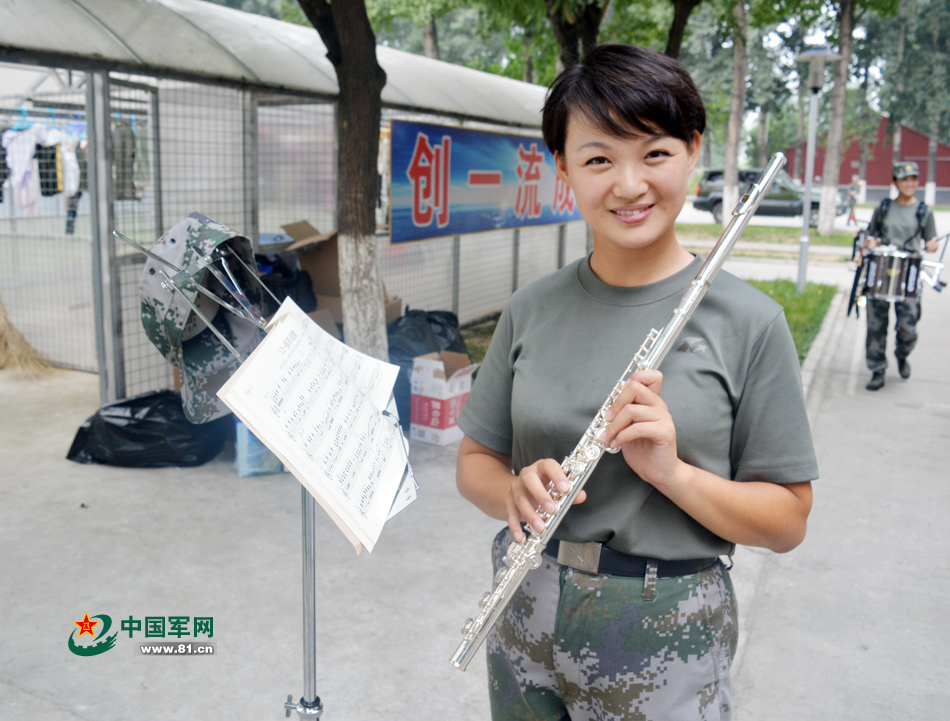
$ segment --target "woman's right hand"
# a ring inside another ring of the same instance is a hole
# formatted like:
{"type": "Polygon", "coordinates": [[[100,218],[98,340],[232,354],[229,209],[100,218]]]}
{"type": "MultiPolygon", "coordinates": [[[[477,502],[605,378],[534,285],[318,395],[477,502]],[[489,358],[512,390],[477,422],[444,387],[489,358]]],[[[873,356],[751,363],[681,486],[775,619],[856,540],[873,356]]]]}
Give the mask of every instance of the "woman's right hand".
{"type": "MultiPolygon", "coordinates": [[[[521,524],[526,523],[540,533],[545,527],[544,521],[536,510],[541,508],[549,513],[554,513],[558,507],[546,488],[552,480],[555,488],[563,494],[570,490],[570,485],[559,463],[553,459],[542,459],[522,469],[521,473],[513,478],[509,492],[505,500],[510,531],[516,542],[523,543],[525,539],[521,524]]],[[[573,503],[578,504],[586,500],[586,493],[582,490],[573,503]]]]}
{"type": "Polygon", "coordinates": [[[881,239],[869,236],[866,236],[865,241],[865,246],[869,249],[875,248],[882,243],[881,239]]]}

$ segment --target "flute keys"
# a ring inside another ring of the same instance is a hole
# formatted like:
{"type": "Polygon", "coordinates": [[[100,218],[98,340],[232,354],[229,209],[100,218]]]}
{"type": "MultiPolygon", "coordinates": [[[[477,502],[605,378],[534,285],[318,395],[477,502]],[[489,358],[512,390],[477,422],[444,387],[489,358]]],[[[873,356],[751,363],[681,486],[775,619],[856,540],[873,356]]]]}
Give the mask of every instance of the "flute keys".
{"type": "Polygon", "coordinates": [[[491,592],[485,592],[479,600],[478,605],[480,609],[484,609],[487,605],[492,596],[491,592]]]}
{"type": "Polygon", "coordinates": [[[474,626],[474,620],[470,618],[466,620],[463,626],[461,631],[463,635],[468,635],[474,626]]]}
{"type": "Polygon", "coordinates": [[[582,475],[586,469],[587,463],[577,460],[579,461],[574,461],[571,465],[571,471],[574,476],[578,477],[582,475]]]}
{"type": "Polygon", "coordinates": [[[531,569],[536,569],[541,566],[542,560],[540,554],[534,553],[529,555],[526,561],[526,565],[531,569]]]}
{"type": "Polygon", "coordinates": [[[494,580],[496,584],[500,584],[504,579],[508,569],[506,568],[502,568],[495,574],[494,580]]]}

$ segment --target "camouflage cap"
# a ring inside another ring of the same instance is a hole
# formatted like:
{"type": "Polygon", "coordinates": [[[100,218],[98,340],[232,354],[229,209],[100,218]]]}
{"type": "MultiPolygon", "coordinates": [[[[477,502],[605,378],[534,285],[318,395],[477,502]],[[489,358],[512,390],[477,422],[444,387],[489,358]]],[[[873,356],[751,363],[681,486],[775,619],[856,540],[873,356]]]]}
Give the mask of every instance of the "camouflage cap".
{"type": "Polygon", "coordinates": [[[912,176],[919,176],[919,169],[917,163],[908,161],[897,164],[894,166],[892,175],[894,179],[901,179],[912,176]]]}
{"type": "MultiPolygon", "coordinates": [[[[166,290],[162,285],[166,275],[174,277],[175,271],[150,257],[146,264],[139,287],[142,325],[147,337],[165,358],[181,371],[183,407],[187,418],[194,423],[204,423],[226,415],[230,411],[215,394],[239,366],[241,362],[202,321],[185,300],[184,296],[197,306],[238,352],[247,357],[265,335],[254,323],[238,317],[198,291],[195,283],[200,284],[230,303],[237,304],[216,278],[205,267],[197,271],[181,292],[166,290]]],[[[256,266],[250,240],[198,213],[192,213],[165,233],[151,249],[152,253],[181,269],[199,259],[198,248],[206,255],[220,247],[226,247],[236,253],[251,269],[256,266]]],[[[262,292],[260,284],[237,262],[230,267],[250,301],[260,308],[262,292]]]]}

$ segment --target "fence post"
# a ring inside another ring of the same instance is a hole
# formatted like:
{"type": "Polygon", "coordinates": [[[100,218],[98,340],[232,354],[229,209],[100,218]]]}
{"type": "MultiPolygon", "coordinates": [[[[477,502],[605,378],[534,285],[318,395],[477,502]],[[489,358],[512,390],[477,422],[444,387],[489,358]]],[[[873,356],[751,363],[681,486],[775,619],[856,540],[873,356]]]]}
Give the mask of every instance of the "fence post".
{"type": "Polygon", "coordinates": [[[558,228],[557,268],[559,269],[563,268],[565,263],[566,249],[566,238],[567,224],[561,224],[558,228]]]}
{"type": "Polygon", "coordinates": [[[520,255],[520,227],[513,230],[513,239],[512,256],[513,260],[512,283],[512,294],[518,289],[518,282],[520,255]]]}
{"type": "Polygon", "coordinates": [[[257,93],[252,90],[242,92],[242,138],[244,186],[243,209],[244,234],[250,239],[255,250],[259,250],[259,185],[258,162],[258,132],[257,93]]]}
{"type": "Polygon", "coordinates": [[[150,94],[152,162],[154,218],[154,236],[157,240],[164,232],[163,193],[161,167],[162,163],[160,135],[161,135],[158,93],[157,87],[150,94]]]}
{"type": "Polygon", "coordinates": [[[92,271],[101,403],[105,404],[125,397],[124,358],[122,339],[119,291],[115,269],[115,242],[111,234],[114,224],[114,204],[113,200],[110,83],[108,73],[92,72],[87,78],[87,130],[90,148],[88,168],[91,199],[92,271]]]}
{"type": "Polygon", "coordinates": [[[452,261],[453,265],[452,272],[452,309],[454,314],[459,318],[460,308],[460,257],[461,235],[456,235],[453,239],[452,261]]]}

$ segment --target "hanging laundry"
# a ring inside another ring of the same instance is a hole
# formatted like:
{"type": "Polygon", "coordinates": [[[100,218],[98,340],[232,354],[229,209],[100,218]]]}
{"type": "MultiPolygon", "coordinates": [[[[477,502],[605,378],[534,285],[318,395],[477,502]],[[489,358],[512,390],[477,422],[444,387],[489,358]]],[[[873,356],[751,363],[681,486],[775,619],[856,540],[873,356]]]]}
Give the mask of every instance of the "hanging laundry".
{"type": "MultiPolygon", "coordinates": [[[[3,189],[10,172],[9,168],[6,162],[6,148],[0,143],[0,203],[3,203],[3,189]]],[[[6,129],[0,131],[0,136],[1,138],[6,129]]]]}
{"type": "Polygon", "coordinates": [[[57,145],[47,146],[37,145],[35,149],[35,156],[39,173],[41,195],[46,197],[62,193],[62,180],[60,170],[61,165],[58,161],[57,145]]]}
{"type": "Polygon", "coordinates": [[[46,128],[36,124],[20,129],[12,128],[4,132],[0,139],[0,143],[7,153],[7,164],[10,170],[10,180],[14,193],[14,201],[16,206],[31,215],[39,214],[41,197],[39,170],[35,155],[36,146],[46,139],[46,128]]]}
{"type": "Polygon", "coordinates": [[[76,219],[78,211],[79,202],[84,191],[88,190],[87,159],[86,151],[87,141],[84,137],[76,145],[74,149],[74,156],[77,162],[77,189],[75,193],[67,197],[67,214],[66,227],[65,231],[67,235],[71,235],[75,232],[76,219]]]}
{"type": "MultiPolygon", "coordinates": [[[[58,126],[47,126],[47,136],[44,145],[48,147],[55,146],[56,152],[56,186],[59,192],[64,192],[67,197],[74,195],[78,192],[80,170],[76,155],[76,148],[79,142],[79,136],[67,129],[63,129],[58,126]]],[[[37,156],[40,162],[41,186],[44,195],[54,194],[48,191],[52,186],[52,170],[50,166],[44,174],[43,154],[37,151],[37,156]]]]}
{"type": "Polygon", "coordinates": [[[117,122],[112,134],[114,163],[115,167],[115,199],[120,200],[137,200],[134,183],[135,135],[128,119],[120,118],[117,122]]]}

